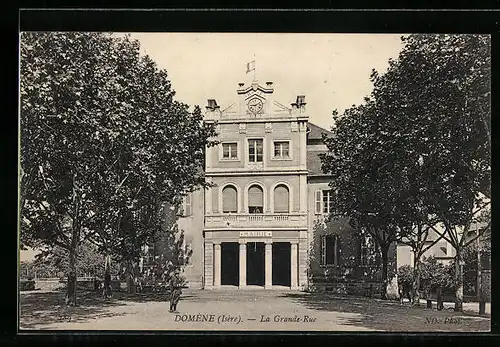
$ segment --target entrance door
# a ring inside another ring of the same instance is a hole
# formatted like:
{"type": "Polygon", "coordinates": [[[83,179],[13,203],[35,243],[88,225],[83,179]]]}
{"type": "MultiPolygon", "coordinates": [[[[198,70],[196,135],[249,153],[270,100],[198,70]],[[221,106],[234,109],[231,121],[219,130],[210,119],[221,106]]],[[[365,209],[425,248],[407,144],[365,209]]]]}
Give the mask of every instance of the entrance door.
{"type": "Polygon", "coordinates": [[[239,243],[235,242],[221,242],[221,285],[239,285],[239,243]]]}
{"type": "Polygon", "coordinates": [[[246,247],[247,251],[247,285],[257,285],[264,286],[265,280],[265,244],[261,242],[248,242],[246,247]]]}
{"type": "Polygon", "coordinates": [[[291,286],[291,246],[289,242],[272,242],[272,284],[275,285],[287,286],[291,286]]]}

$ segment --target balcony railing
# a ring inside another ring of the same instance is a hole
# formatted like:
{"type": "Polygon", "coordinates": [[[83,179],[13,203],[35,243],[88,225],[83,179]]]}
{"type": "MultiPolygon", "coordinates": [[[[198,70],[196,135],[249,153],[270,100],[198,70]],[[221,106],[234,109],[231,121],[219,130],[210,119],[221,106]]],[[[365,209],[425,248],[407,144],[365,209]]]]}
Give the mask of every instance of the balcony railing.
{"type": "Polygon", "coordinates": [[[208,228],[236,228],[255,227],[259,228],[270,227],[276,228],[285,227],[307,227],[307,214],[291,213],[277,213],[275,214],[221,214],[205,216],[205,226],[208,228]]]}

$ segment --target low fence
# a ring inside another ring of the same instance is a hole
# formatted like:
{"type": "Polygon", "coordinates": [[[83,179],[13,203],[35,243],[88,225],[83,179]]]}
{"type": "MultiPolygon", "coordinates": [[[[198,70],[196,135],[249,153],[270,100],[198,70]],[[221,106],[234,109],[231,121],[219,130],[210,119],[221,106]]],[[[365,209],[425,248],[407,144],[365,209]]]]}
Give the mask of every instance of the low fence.
{"type": "Polygon", "coordinates": [[[331,292],[337,294],[372,297],[377,297],[381,295],[383,285],[381,281],[369,281],[358,279],[352,279],[334,280],[323,277],[313,277],[311,280],[310,290],[318,292],[331,292]]]}

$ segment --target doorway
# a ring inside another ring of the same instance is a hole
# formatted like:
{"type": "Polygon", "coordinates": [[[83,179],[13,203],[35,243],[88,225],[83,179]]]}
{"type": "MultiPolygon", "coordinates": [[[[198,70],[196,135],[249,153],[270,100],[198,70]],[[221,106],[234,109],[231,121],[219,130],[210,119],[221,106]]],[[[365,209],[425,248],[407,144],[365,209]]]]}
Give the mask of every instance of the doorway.
{"type": "Polygon", "coordinates": [[[272,284],[275,285],[287,286],[291,286],[291,246],[289,242],[273,242],[272,247],[272,284]]]}
{"type": "Polygon", "coordinates": [[[265,282],[265,244],[262,242],[248,242],[246,247],[247,251],[247,285],[255,285],[264,286],[265,282]]]}
{"type": "Polygon", "coordinates": [[[221,242],[221,285],[232,285],[239,286],[239,243],[235,242],[221,242]]]}

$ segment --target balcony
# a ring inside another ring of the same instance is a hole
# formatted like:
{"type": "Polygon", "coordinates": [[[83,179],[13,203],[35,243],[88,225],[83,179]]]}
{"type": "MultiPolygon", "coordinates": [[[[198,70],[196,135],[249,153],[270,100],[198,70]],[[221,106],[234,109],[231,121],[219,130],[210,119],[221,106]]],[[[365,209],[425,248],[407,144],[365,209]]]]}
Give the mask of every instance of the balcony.
{"type": "Polygon", "coordinates": [[[307,228],[307,214],[293,213],[277,213],[275,214],[221,214],[205,216],[205,228],[213,228],[272,228],[276,229],[283,228],[307,228]]]}

